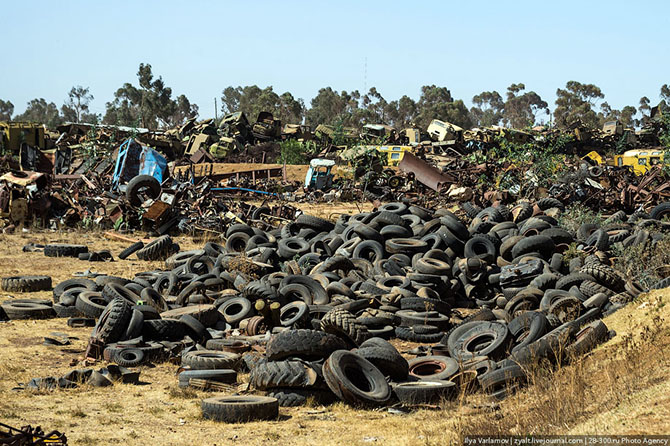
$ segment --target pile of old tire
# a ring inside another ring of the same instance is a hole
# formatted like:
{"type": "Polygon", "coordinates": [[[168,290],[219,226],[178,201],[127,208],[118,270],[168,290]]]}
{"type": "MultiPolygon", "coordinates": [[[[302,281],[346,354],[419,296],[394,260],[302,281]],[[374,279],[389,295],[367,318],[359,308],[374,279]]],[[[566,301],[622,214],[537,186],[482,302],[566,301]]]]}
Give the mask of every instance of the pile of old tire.
{"type": "MultiPolygon", "coordinates": [[[[257,342],[263,334],[274,332],[276,336],[307,330],[338,337],[345,345],[337,350],[360,348],[370,338],[394,338],[434,345],[433,351],[459,362],[459,373],[485,375],[498,369],[498,364],[517,356],[517,352],[532,350],[532,357],[539,356],[531,345],[546,344],[560,328],[562,343],[594,337],[565,329],[565,324],[583,330],[582,317],[589,313],[588,323],[619,308],[642,290],[640,284],[624,280],[611,266],[610,252],[617,243],[653,245],[667,225],[639,214],[623,218],[628,222],[605,221],[601,226],[583,226],[575,235],[559,227],[557,219],[563,206],[558,200],[545,199],[533,204],[524,201],[514,206],[496,205],[477,210],[472,203],[463,206],[469,217],[460,217],[446,209],[430,210],[401,203],[390,203],[373,212],[340,217],[335,223],[305,214],[281,228],[257,228],[243,223],[229,226],[223,244],[208,242],[202,249],[178,252],[165,259],[165,269],[139,273],[132,279],[99,277],[61,293],[58,304],[96,318],[118,297],[129,306],[136,322],[125,321],[122,335],[104,340],[107,345],[137,340],[161,343],[165,351],[176,352],[190,349],[225,350],[225,341],[232,342],[241,335],[244,342],[257,342]],[[573,259],[563,258],[568,249],[579,254],[573,259]]],[[[269,366],[254,379],[258,386],[276,394],[284,405],[304,401],[296,394],[323,393],[329,381],[336,382],[337,365],[333,371],[332,353],[313,356],[300,354],[270,361],[291,363],[269,366]],[[295,371],[296,381],[281,377],[290,370],[295,371]]],[[[498,381],[485,381],[485,389],[498,389],[498,381]]],[[[425,390],[426,384],[401,386],[401,390],[414,386],[425,390]]],[[[243,359],[235,367],[251,367],[243,359]]],[[[160,242],[175,249],[172,240],[160,242]]],[[[454,368],[440,365],[440,373],[454,368]]]]}
{"type": "Polygon", "coordinates": [[[268,395],[277,398],[282,406],[302,405],[311,397],[318,402],[323,403],[336,398],[357,407],[374,407],[400,403],[407,406],[438,404],[459,394],[481,388],[500,400],[517,389],[525,380],[528,367],[540,360],[567,361],[584,354],[611,336],[606,327],[599,319],[599,309],[591,309],[579,317],[556,327],[551,326],[541,312],[527,312],[510,323],[497,320],[490,310],[482,310],[469,320],[457,326],[446,338],[443,350],[433,347],[433,353],[407,361],[389,342],[380,338],[370,338],[352,350],[342,349],[330,351],[350,342],[350,338],[342,332],[338,332],[339,341],[331,334],[308,329],[288,330],[276,334],[268,341],[265,360],[252,365],[249,383],[256,389],[266,391],[268,395]]]}
{"type": "MultiPolygon", "coordinates": [[[[445,209],[432,211],[400,203],[387,204],[378,211],[342,217],[335,223],[305,214],[279,229],[260,229],[244,224],[234,224],[228,228],[224,245],[208,242],[202,249],[175,253],[167,258],[165,270],[140,273],[127,284],[136,295],[150,288],[164,299],[170,309],[203,304],[214,304],[226,323],[252,336],[276,327],[318,328],[322,316],[335,306],[347,310],[370,335],[434,344],[461,318],[452,308],[490,308],[503,320],[521,309],[539,309],[541,300],[544,306],[552,306],[559,297],[570,298],[553,307],[553,314],[576,300],[585,301],[608,286],[615,288],[604,293],[616,298],[602,303],[606,312],[615,307],[614,302],[627,299],[639,289],[633,283],[628,286],[609,282],[606,249],[622,235],[620,230],[608,225],[600,232],[573,235],[557,226],[556,216],[562,205],[551,200],[542,200],[534,205],[522,203],[513,207],[495,206],[478,211],[469,223],[445,209]],[[563,262],[562,252],[574,243],[592,253],[583,261],[563,262]],[[595,262],[605,265],[597,272],[583,264],[595,262]]],[[[137,252],[157,246],[174,249],[175,244],[165,235],[137,252]]]]}

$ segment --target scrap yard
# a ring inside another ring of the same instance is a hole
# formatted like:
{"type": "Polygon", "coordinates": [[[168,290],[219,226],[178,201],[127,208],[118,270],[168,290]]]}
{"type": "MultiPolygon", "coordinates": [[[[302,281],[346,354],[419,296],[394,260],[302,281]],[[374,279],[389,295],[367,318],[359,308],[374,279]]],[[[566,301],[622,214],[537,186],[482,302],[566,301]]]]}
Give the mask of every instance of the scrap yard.
{"type": "Polygon", "coordinates": [[[0,75],[7,88],[0,95],[0,407],[0,445],[254,445],[641,444],[670,440],[670,309],[670,84],[658,84],[664,65],[643,74],[623,68],[623,55],[658,46],[661,14],[625,23],[634,49],[603,24],[619,20],[580,4],[599,35],[565,25],[577,15],[532,4],[539,28],[502,9],[419,4],[400,19],[396,5],[357,5],[356,14],[346,14],[326,2],[313,10],[296,2],[290,9],[260,2],[252,13],[236,4],[190,8],[168,1],[156,9],[141,1],[130,13],[99,4],[29,11],[24,4],[9,7],[7,41],[22,35],[41,53],[39,62],[10,45],[7,60],[21,62],[0,75]],[[87,38],[43,34],[41,15],[53,25],[77,23],[87,38]],[[39,96],[74,79],[92,86],[73,85],[61,107],[39,96]],[[432,21],[449,17],[449,34],[468,36],[458,55],[432,21]],[[373,16],[384,20],[388,43],[363,35],[373,16]],[[583,54],[545,37],[532,42],[525,33],[539,29],[584,49],[583,54]],[[475,15],[495,42],[486,41],[460,18],[475,15]],[[300,19],[300,41],[276,25],[300,19]],[[551,81],[603,77],[603,86],[570,80],[554,91],[551,81]],[[29,32],[18,28],[18,11],[36,19],[29,32]],[[333,86],[363,83],[361,91],[318,86],[322,79],[333,86]],[[501,89],[501,82],[522,78],[534,83],[536,92],[518,82],[501,89]],[[360,83],[353,62],[364,47],[360,83]],[[629,105],[631,97],[645,91],[661,91],[629,105]],[[484,81],[501,90],[479,91],[484,81]]]}

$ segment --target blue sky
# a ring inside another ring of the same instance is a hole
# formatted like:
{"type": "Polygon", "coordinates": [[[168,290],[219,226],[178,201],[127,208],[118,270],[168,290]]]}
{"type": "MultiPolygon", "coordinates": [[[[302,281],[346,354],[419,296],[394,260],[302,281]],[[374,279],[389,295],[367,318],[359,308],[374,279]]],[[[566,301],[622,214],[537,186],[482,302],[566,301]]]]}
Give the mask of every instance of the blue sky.
{"type": "Polygon", "coordinates": [[[88,86],[95,97],[91,110],[103,114],[105,104],[125,81],[135,83],[138,64],[146,61],[176,94],[185,94],[200,107],[200,117],[214,116],[213,98],[229,85],[272,85],[277,93],[288,91],[308,102],[323,86],[346,91],[375,86],[388,101],[406,94],[417,99],[423,84],[447,86],[455,97],[470,103],[473,94],[494,89],[503,94],[508,84],[522,82],[553,106],[556,88],[571,80],[599,85],[611,107],[636,105],[644,94],[656,104],[661,84],[670,83],[670,1],[574,1],[548,2],[457,1],[426,2],[392,1],[206,1],[21,1],[3,2],[0,31],[4,51],[0,73],[0,98],[13,101],[16,114],[23,111],[28,100],[41,97],[62,105],[72,85],[88,86]]]}

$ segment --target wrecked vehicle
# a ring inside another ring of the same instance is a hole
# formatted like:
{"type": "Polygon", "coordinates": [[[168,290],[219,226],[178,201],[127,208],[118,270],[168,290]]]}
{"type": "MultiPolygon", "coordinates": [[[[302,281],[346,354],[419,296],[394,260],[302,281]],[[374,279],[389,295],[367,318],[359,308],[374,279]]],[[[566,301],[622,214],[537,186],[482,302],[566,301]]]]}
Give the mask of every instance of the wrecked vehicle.
{"type": "Polygon", "coordinates": [[[433,119],[429,125],[427,131],[431,139],[438,142],[442,142],[451,140],[460,141],[463,139],[463,129],[460,127],[453,124],[435,119],[433,119]]]}
{"type": "Polygon", "coordinates": [[[251,128],[247,119],[243,112],[236,112],[227,115],[222,118],[219,125],[219,134],[223,136],[238,137],[244,142],[251,140],[251,128]]]}
{"type": "Polygon", "coordinates": [[[44,202],[46,198],[41,195],[46,190],[47,184],[47,176],[39,172],[17,171],[12,171],[0,176],[0,217],[7,218],[12,224],[22,224],[29,219],[31,212],[40,210],[43,215],[46,211],[46,207],[40,208],[33,205],[40,201],[44,202]],[[33,206],[29,206],[32,202],[33,206]]]}
{"type": "Polygon", "coordinates": [[[335,163],[333,160],[315,158],[310,161],[309,168],[306,174],[304,186],[306,188],[316,190],[327,190],[332,187],[334,175],[330,172],[335,163]]]}
{"type": "Polygon", "coordinates": [[[255,138],[262,141],[281,138],[281,121],[274,118],[273,114],[269,112],[264,111],[259,113],[256,123],[252,126],[252,133],[255,138]]]}
{"type": "Polygon", "coordinates": [[[150,176],[156,179],[159,184],[163,182],[165,173],[167,172],[167,161],[165,157],[153,149],[143,146],[133,139],[129,137],[119,148],[112,180],[112,185],[113,189],[120,189],[120,186],[127,183],[134,178],[140,175],[150,176]]]}
{"type": "Polygon", "coordinates": [[[43,149],[47,148],[45,137],[45,129],[44,125],[34,123],[22,122],[0,122],[0,149],[4,148],[0,152],[7,151],[18,154],[20,146],[24,143],[37,148],[43,149]]]}

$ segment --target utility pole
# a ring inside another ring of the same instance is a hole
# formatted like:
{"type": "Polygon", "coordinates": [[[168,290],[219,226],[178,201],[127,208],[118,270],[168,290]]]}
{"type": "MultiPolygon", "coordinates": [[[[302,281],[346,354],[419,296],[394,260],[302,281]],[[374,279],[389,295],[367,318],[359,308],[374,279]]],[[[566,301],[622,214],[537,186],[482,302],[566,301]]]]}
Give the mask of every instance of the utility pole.
{"type": "Polygon", "coordinates": [[[218,110],[217,103],[217,99],[215,96],[214,100],[215,112],[215,120],[217,123],[218,126],[218,110]]]}

